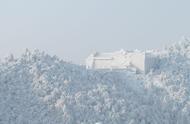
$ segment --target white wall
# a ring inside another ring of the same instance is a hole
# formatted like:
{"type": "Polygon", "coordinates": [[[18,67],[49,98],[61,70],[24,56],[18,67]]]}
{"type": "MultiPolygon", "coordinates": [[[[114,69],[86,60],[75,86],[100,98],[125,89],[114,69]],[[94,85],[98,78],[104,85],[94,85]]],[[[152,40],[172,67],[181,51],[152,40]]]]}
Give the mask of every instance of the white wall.
{"type": "Polygon", "coordinates": [[[124,55],[122,54],[114,54],[110,57],[94,57],[94,68],[99,69],[103,68],[104,70],[104,68],[113,69],[121,69],[126,68],[126,59],[124,55]]]}
{"type": "Polygon", "coordinates": [[[87,68],[94,69],[126,69],[130,67],[134,67],[140,72],[145,73],[149,72],[151,68],[154,68],[155,64],[157,61],[157,59],[153,56],[144,52],[132,52],[128,53],[118,52],[114,52],[116,53],[111,53],[107,54],[103,53],[101,54],[97,54],[92,56],[92,55],[87,58],[86,64],[87,68]]]}
{"type": "Polygon", "coordinates": [[[144,72],[145,68],[145,53],[143,53],[137,52],[139,53],[130,53],[130,57],[132,66],[136,67],[138,71],[143,72],[144,72]]]}

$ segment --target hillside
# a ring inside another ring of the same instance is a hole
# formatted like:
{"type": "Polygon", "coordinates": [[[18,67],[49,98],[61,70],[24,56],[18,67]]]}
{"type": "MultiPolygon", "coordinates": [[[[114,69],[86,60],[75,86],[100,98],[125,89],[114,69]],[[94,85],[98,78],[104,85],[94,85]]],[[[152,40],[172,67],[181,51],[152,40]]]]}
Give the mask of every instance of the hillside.
{"type": "Polygon", "coordinates": [[[62,61],[57,56],[50,56],[42,52],[37,51],[31,52],[27,50],[21,57],[15,58],[11,55],[0,62],[0,124],[82,124],[186,124],[190,123],[190,41],[184,41],[172,45],[160,52],[159,58],[160,60],[158,68],[145,75],[143,74],[137,74],[126,71],[111,71],[107,72],[99,71],[87,70],[82,66],[76,65],[62,61]]]}

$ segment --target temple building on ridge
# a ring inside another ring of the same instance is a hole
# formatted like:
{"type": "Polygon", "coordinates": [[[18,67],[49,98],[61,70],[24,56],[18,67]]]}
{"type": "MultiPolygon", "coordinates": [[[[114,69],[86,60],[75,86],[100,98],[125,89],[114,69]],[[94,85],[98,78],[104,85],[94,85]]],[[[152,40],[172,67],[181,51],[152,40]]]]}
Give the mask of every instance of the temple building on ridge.
{"type": "Polygon", "coordinates": [[[148,73],[151,69],[155,69],[157,66],[158,61],[159,61],[157,56],[154,55],[153,52],[142,52],[137,50],[135,51],[127,51],[121,50],[119,51],[107,53],[99,53],[97,52],[90,55],[86,60],[86,67],[87,69],[106,70],[123,70],[132,69],[130,68],[136,69],[137,72],[144,73],[148,73]]]}

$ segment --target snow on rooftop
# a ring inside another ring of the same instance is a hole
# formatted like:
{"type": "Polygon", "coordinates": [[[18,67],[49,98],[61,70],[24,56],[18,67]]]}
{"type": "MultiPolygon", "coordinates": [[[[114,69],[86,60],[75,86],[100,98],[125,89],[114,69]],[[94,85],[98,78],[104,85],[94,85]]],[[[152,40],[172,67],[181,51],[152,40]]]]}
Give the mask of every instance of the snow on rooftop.
{"type": "Polygon", "coordinates": [[[131,51],[126,51],[122,49],[119,51],[118,51],[107,53],[100,53],[98,52],[92,55],[92,53],[86,60],[86,68],[89,69],[106,70],[104,69],[110,70],[117,69],[128,70],[133,67],[134,68],[139,71],[144,73],[148,73],[151,69],[155,69],[156,66],[159,60],[157,56],[158,56],[157,51],[150,50],[148,51],[141,51],[137,50],[131,51]]]}

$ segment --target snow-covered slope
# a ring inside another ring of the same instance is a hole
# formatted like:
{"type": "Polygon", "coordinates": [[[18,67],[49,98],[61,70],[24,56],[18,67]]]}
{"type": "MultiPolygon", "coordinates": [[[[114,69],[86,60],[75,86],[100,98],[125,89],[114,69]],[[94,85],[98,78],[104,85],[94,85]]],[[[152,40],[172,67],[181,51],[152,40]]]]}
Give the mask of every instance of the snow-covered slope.
{"type": "Polygon", "coordinates": [[[189,58],[190,46],[190,41],[185,41],[171,46],[162,53],[160,53],[160,61],[159,68],[146,75],[140,74],[135,74],[131,72],[105,72],[86,70],[84,67],[65,62],[56,57],[52,57],[42,52],[36,51],[32,52],[26,51],[21,57],[16,59],[12,56],[9,57],[0,62],[0,124],[82,124],[162,124],[186,124],[190,123],[190,62],[189,58]]]}

